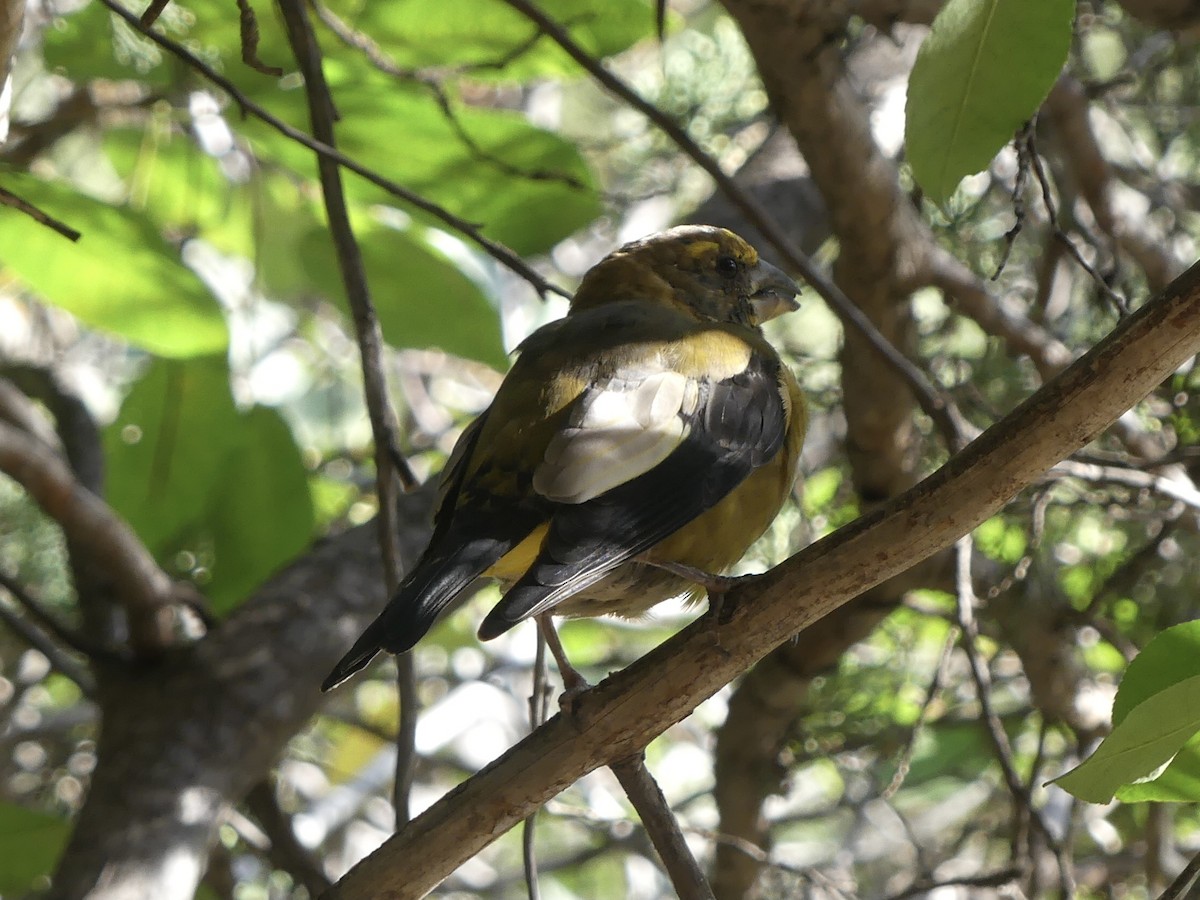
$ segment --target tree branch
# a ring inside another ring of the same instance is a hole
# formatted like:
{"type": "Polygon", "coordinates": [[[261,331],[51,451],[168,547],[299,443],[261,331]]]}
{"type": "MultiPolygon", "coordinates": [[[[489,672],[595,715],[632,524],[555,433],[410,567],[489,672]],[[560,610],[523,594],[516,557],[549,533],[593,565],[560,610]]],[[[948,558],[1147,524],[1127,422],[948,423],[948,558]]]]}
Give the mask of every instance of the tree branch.
{"type": "Polygon", "coordinates": [[[667,871],[677,896],[682,900],[713,900],[713,893],[689,848],[669,805],[659,786],[646,767],[643,754],[639,752],[630,758],[613,763],[610,767],[637,811],[646,830],[667,871]]]}
{"type": "Polygon", "coordinates": [[[726,596],[733,613],[728,623],[715,627],[707,618],[699,620],[644,657],[578,697],[572,717],[556,717],[426,811],[355,868],[325,896],[345,900],[388,894],[396,899],[422,896],[463,862],[587,772],[635,753],[781,642],[866,589],[896,575],[960,538],[1000,509],[1052,465],[1082,447],[1200,350],[1200,263],[1122,323],[1099,344],[916,487],[810,547],[767,574],[726,596]]]}
{"type": "MultiPolygon", "coordinates": [[[[390,595],[399,582],[401,567],[398,544],[396,475],[407,490],[416,484],[416,477],[399,450],[397,440],[398,425],[388,397],[384,368],[382,331],[371,296],[361,252],[351,226],[338,163],[324,156],[317,157],[321,188],[341,274],[351,309],[359,346],[367,408],[375,443],[376,489],[379,510],[377,524],[384,570],[384,591],[390,595]]],[[[308,17],[305,0],[280,0],[279,6],[295,56],[304,79],[314,136],[328,147],[335,147],[335,105],[323,72],[321,52],[308,17]]],[[[396,771],[394,800],[397,822],[407,821],[414,758],[411,746],[400,748],[397,763],[408,768],[396,771]]],[[[410,682],[416,677],[411,667],[401,668],[401,678],[410,682]]],[[[401,692],[411,699],[416,693],[401,684],[401,692]]]]}
{"type": "Polygon", "coordinates": [[[46,452],[43,444],[13,426],[0,422],[0,470],[15,479],[82,551],[112,576],[128,616],[131,646],[136,654],[149,657],[158,655],[172,643],[170,608],[174,593],[173,581],[159,566],[129,526],[104,502],[77,482],[64,463],[46,452]]]}

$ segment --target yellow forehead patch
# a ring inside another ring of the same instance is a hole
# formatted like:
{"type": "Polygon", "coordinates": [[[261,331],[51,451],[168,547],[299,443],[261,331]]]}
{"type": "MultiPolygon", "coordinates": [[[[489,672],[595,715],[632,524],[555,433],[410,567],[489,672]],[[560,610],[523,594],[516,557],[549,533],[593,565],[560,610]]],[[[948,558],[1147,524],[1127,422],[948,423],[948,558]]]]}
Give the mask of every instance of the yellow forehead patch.
{"type": "Polygon", "coordinates": [[[725,232],[725,241],[696,241],[688,243],[685,248],[685,252],[690,258],[698,260],[710,256],[716,256],[722,253],[728,253],[750,266],[757,264],[758,260],[757,251],[743,240],[731,232],[725,232]]]}

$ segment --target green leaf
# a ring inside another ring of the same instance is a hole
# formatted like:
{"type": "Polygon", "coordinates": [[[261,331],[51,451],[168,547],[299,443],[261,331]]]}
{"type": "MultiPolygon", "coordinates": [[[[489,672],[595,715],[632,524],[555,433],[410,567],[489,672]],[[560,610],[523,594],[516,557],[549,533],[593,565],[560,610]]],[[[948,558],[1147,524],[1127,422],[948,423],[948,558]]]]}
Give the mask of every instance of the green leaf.
{"type": "Polygon", "coordinates": [[[104,134],[104,150],[128,188],[128,206],[151,218],[160,232],[201,237],[221,250],[246,256],[251,256],[253,208],[250,192],[253,187],[233,184],[222,172],[218,160],[201,150],[190,137],[178,135],[167,123],[155,123],[144,129],[112,129],[104,134]]]}
{"type": "Polygon", "coordinates": [[[55,816],[7,803],[0,803],[0,847],[4,848],[0,856],[0,894],[18,896],[23,895],[37,887],[36,882],[51,873],[65,845],[70,829],[68,822],[55,816]]]}
{"type": "Polygon", "coordinates": [[[1200,675],[1200,619],[1171,627],[1156,635],[1129,664],[1114,700],[1112,715],[1114,725],[1120,724],[1132,709],[1163,690],[1186,679],[1200,675]]]}
{"type": "Polygon", "coordinates": [[[104,432],[105,456],[109,463],[107,494],[110,505],[130,523],[149,549],[161,557],[183,530],[199,520],[211,501],[227,453],[238,443],[239,418],[230,392],[228,368],[224,357],[207,357],[184,361],[154,360],[144,376],[133,386],[113,424],[104,432]]]}
{"type": "Polygon", "coordinates": [[[1174,758],[1160,776],[1152,780],[1121,786],[1116,793],[1116,797],[1123,802],[1194,802],[1200,799],[1200,736],[1194,736],[1174,758]]]}
{"type": "Polygon", "coordinates": [[[1131,709],[1091,756],[1079,766],[1057,779],[1059,785],[1081,799],[1096,803],[1108,803],[1122,786],[1147,777],[1170,760],[1200,729],[1200,676],[1193,676],[1163,689],[1131,709]]]}
{"type": "Polygon", "coordinates": [[[314,511],[308,483],[308,475],[290,429],[275,410],[256,406],[240,417],[237,432],[239,443],[228,454],[213,495],[213,503],[197,527],[210,533],[215,556],[211,579],[204,589],[216,613],[229,613],[278,567],[296,556],[313,538],[314,511]]]}
{"type": "Polygon", "coordinates": [[[115,422],[105,431],[105,449],[110,462],[108,492],[110,504],[128,521],[159,560],[169,567],[179,550],[212,549],[211,579],[203,586],[216,612],[228,612],[270,573],[303,549],[312,538],[314,515],[307,473],[289,428],[274,410],[258,407],[239,413],[230,392],[228,368],[223,358],[210,357],[183,362],[156,360],[128,395],[115,422]]]}
{"type": "MultiPolygon", "coordinates": [[[[592,173],[573,143],[531,124],[523,115],[511,111],[475,108],[453,103],[453,121],[427,91],[402,85],[359,66],[329,65],[330,82],[341,117],[337,133],[339,149],[362,164],[481,227],[483,233],[524,255],[545,251],[598,216],[601,210],[592,173]]],[[[259,155],[285,163],[305,178],[316,170],[311,152],[251,119],[240,130],[252,140],[259,155]]],[[[306,131],[308,127],[307,105],[301,89],[262,85],[251,93],[282,119],[306,131]]],[[[353,174],[346,174],[346,194],[362,205],[385,203],[405,209],[420,222],[434,223],[432,216],[413,210],[388,192],[353,174]]]]}
{"type": "Polygon", "coordinates": [[[1074,14],[1074,0],[949,0],[937,16],[919,52],[910,77],[906,117],[906,150],[916,181],[933,200],[940,202],[949,197],[964,176],[982,170],[1044,100],[1067,58],[1074,14]]]}
{"type": "Polygon", "coordinates": [[[147,215],[84,196],[68,186],[12,175],[5,178],[6,188],[82,233],[81,239],[74,243],[11,208],[0,209],[0,264],[48,302],[70,312],[87,325],[106,331],[162,356],[182,358],[219,352],[228,345],[228,333],[222,310],[200,279],[180,261],[178,252],[167,243],[147,215]]]}
{"type": "MultiPolygon", "coordinates": [[[[538,26],[506,5],[489,0],[459,0],[448,4],[441,0],[393,0],[383,3],[360,0],[341,0],[330,5],[351,26],[370,35],[396,64],[406,68],[462,68],[471,79],[491,81],[525,81],[532,78],[580,75],[582,70],[554,42],[539,34],[538,26]]],[[[654,16],[643,0],[539,0],[539,9],[562,25],[592,56],[603,57],[618,53],[652,32],[654,16]]]]}
{"type": "MultiPolygon", "coordinates": [[[[449,353],[487,363],[499,369],[507,368],[498,313],[476,284],[431,246],[420,239],[417,229],[402,231],[378,227],[358,230],[359,245],[384,339],[393,346],[416,348],[438,347],[449,353]]],[[[310,288],[316,286],[348,312],[348,306],[327,229],[321,228],[312,231],[298,242],[293,258],[300,260],[310,288]]]]}

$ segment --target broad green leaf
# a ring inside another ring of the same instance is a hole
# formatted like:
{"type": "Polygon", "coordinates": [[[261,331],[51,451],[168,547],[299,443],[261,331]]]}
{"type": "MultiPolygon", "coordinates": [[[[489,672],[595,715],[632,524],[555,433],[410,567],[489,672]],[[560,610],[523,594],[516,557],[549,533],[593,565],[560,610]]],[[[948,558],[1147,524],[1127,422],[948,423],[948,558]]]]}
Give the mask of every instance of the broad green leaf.
{"type": "Polygon", "coordinates": [[[1129,663],[1114,700],[1112,715],[1114,725],[1121,723],[1131,710],[1157,693],[1188,678],[1200,675],[1200,621],[1192,621],[1171,627],[1156,635],[1138,655],[1129,663]]]}
{"type": "Polygon", "coordinates": [[[919,52],[909,81],[906,117],[906,147],[915,180],[934,201],[941,202],[950,196],[963,176],[982,170],[1044,100],[1067,58],[1074,14],[1074,0],[948,0],[937,16],[919,52]]]}
{"type": "Polygon", "coordinates": [[[290,429],[275,410],[257,406],[239,417],[237,433],[240,442],[225,456],[225,463],[212,496],[212,504],[197,527],[210,533],[215,557],[211,580],[204,589],[216,613],[226,613],[248,597],[251,591],[278,567],[295,557],[313,538],[314,511],[308,484],[308,475],[290,429]]]}
{"type": "Polygon", "coordinates": [[[1096,803],[1109,803],[1120,787],[1146,777],[1171,759],[1200,729],[1200,676],[1193,676],[1166,687],[1131,709],[1091,756],[1079,766],[1057,779],[1059,785],[1081,799],[1096,803]]]}
{"type": "MultiPolygon", "coordinates": [[[[523,254],[543,252],[599,215],[601,209],[591,173],[575,145],[530,123],[521,113],[455,105],[453,122],[427,91],[400,84],[372,72],[332,64],[328,66],[334,97],[342,117],[337,132],[339,149],[358,162],[477,225],[488,236],[523,254]]],[[[259,122],[249,120],[239,129],[253,141],[257,154],[284,163],[304,177],[312,177],[316,164],[311,152],[259,122]]],[[[307,105],[301,89],[262,85],[253,96],[284,120],[301,129],[308,129],[307,105]]],[[[405,209],[422,222],[436,221],[357,175],[346,173],[345,182],[348,195],[362,204],[385,203],[405,209]]]]}
{"type": "Polygon", "coordinates": [[[1163,773],[1153,780],[1124,785],[1117,790],[1115,797],[1123,802],[1195,802],[1200,799],[1200,736],[1194,736],[1172,760],[1163,773]]]}
{"type": "MultiPolygon", "coordinates": [[[[1173,685],[1200,674],[1200,620],[1173,626],[1157,635],[1129,665],[1123,678],[1113,706],[1113,725],[1119,725],[1133,709],[1151,697],[1173,685]]],[[[1193,736],[1158,777],[1150,781],[1128,784],[1118,790],[1116,796],[1124,802],[1161,801],[1200,801],[1200,736],[1193,736]]]]}
{"type": "Polygon", "coordinates": [[[71,828],[68,822],[55,816],[7,803],[0,803],[0,873],[0,893],[21,897],[36,887],[37,880],[51,873],[65,844],[71,828]]]}
{"type": "MultiPolygon", "coordinates": [[[[386,4],[366,0],[341,0],[330,5],[351,26],[371,36],[394,62],[403,68],[460,68],[474,80],[523,81],[535,77],[582,75],[582,70],[554,42],[540,34],[539,27],[507,5],[490,0],[457,0],[453,4],[438,0],[392,0],[386,4]]],[[[643,0],[539,0],[538,8],[558,22],[593,56],[603,57],[618,53],[653,31],[654,13],[643,0]]]]}
{"type": "MultiPolygon", "coordinates": [[[[339,148],[352,158],[482,228],[485,234],[522,254],[541,253],[597,217],[601,211],[593,176],[574,144],[531,124],[521,112],[466,105],[456,100],[454,84],[447,85],[451,115],[430,89],[380,73],[364,54],[333,40],[323,43],[326,70],[341,118],[336,132],[339,148]]],[[[228,16],[224,6],[210,1],[175,10],[187,20],[188,43],[199,42],[207,59],[215,54],[221,68],[247,95],[290,124],[306,132],[311,130],[303,87],[294,80],[266,76],[241,63],[235,16],[228,16]]],[[[563,2],[562,17],[594,37],[583,42],[603,52],[619,49],[650,28],[652,13],[635,0],[620,0],[631,14],[617,17],[606,4],[591,0],[582,9],[563,2]],[[634,6],[646,14],[640,19],[632,17],[634,6]]],[[[108,12],[90,7],[66,19],[47,39],[56,63],[72,78],[117,77],[122,65],[80,69],[81,61],[93,59],[96,29],[109,30],[108,12]]],[[[266,162],[282,162],[307,179],[312,177],[316,167],[312,152],[251,117],[241,122],[230,116],[231,126],[254,141],[256,153],[266,162]]],[[[365,202],[397,204],[418,217],[422,215],[381,189],[347,173],[347,192],[365,202]]],[[[480,16],[474,17],[479,40],[486,42],[491,31],[479,25],[493,13],[511,21],[525,39],[531,32],[507,6],[477,0],[480,16]]],[[[292,58],[283,48],[271,15],[261,15],[263,60],[283,64],[292,58]]],[[[395,25],[393,4],[372,4],[364,15],[381,15],[395,25]]],[[[457,4],[440,4],[429,21],[459,15],[457,4]]],[[[456,28],[471,26],[470,18],[446,31],[448,44],[456,28]]],[[[159,69],[182,73],[179,63],[170,62],[159,69]]],[[[124,77],[137,76],[135,69],[125,66],[124,77]]]]}
{"type": "Polygon", "coordinates": [[[74,243],[11,208],[0,209],[0,267],[17,276],[47,302],[68,311],[89,326],[111,333],[159,355],[170,357],[189,357],[223,351],[229,339],[221,308],[197,276],[181,263],[178,252],[165,241],[147,215],[84,196],[70,187],[26,177],[7,176],[4,185],[14,193],[82,233],[80,240],[74,243]]]}
{"type": "Polygon", "coordinates": [[[220,485],[218,481],[227,453],[239,443],[239,418],[230,392],[228,368],[224,357],[207,357],[185,361],[155,360],[127,396],[118,416],[103,436],[109,466],[107,492],[110,505],[129,522],[153,553],[164,555],[178,535],[200,519],[220,485]]]}
{"type": "Polygon", "coordinates": [[[204,586],[216,612],[228,612],[275,569],[292,558],[311,541],[314,518],[308,475],[289,428],[274,410],[258,407],[243,413],[236,410],[230,391],[228,369],[223,358],[214,357],[183,362],[156,360],[126,398],[116,421],[104,432],[106,451],[110,464],[108,494],[113,507],[126,518],[160,560],[169,566],[178,551],[204,549],[212,554],[210,579],[204,586]]]}
{"type": "MultiPolygon", "coordinates": [[[[479,360],[500,369],[507,368],[498,314],[476,285],[444,257],[418,237],[415,229],[409,233],[377,226],[358,232],[359,245],[383,335],[388,344],[399,347],[422,348],[436,347],[462,357],[479,360]]],[[[327,229],[321,228],[306,235],[294,249],[310,284],[349,310],[327,229]]]]}
{"type": "Polygon", "coordinates": [[[144,129],[112,129],[104,134],[104,148],[114,167],[125,181],[128,191],[128,206],[150,218],[162,233],[201,237],[221,250],[246,256],[251,255],[253,209],[250,194],[253,186],[232,184],[222,172],[218,160],[206,153],[189,137],[179,135],[167,126],[155,123],[144,129]]]}

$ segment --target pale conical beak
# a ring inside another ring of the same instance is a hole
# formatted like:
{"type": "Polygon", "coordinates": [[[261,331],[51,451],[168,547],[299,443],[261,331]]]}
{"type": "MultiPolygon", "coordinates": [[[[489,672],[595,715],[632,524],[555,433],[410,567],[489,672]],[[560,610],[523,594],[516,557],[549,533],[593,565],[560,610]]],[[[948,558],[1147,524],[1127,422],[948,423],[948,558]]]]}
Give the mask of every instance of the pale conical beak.
{"type": "Polygon", "coordinates": [[[767,262],[760,260],[751,272],[751,282],[752,292],[749,299],[755,326],[781,315],[799,309],[799,304],[796,298],[798,287],[794,280],[781,270],[767,262]]]}

